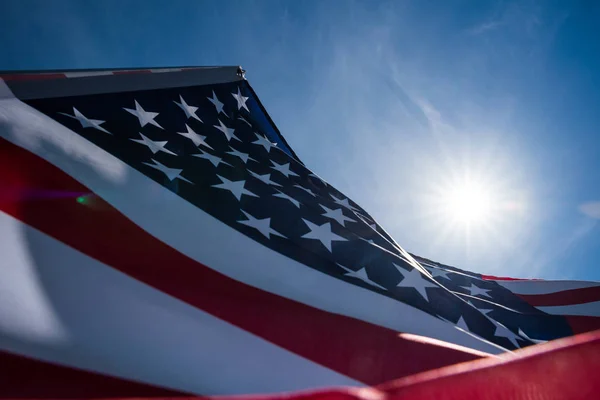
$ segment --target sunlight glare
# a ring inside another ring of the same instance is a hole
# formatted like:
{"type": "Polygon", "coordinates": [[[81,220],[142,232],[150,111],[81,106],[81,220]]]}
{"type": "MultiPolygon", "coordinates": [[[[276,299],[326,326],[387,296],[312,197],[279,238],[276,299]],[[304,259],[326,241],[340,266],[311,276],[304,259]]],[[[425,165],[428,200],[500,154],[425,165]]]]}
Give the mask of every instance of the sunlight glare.
{"type": "Polygon", "coordinates": [[[444,202],[446,209],[447,216],[460,223],[473,224],[478,224],[487,222],[491,215],[491,200],[489,192],[483,185],[478,185],[470,183],[456,186],[449,190],[444,202]]]}

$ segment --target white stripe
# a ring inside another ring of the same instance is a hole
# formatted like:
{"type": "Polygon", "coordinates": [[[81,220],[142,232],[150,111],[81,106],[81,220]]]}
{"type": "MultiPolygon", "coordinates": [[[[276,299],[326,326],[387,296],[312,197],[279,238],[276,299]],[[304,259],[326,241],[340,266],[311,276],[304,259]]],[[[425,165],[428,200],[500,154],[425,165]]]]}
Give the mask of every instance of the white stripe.
{"type": "Polygon", "coordinates": [[[193,393],[205,395],[267,393],[340,385],[360,386],[359,383],[270,343],[119,272],[28,226],[0,211],[0,277],[0,349],[52,362],[193,393]]]}
{"type": "Polygon", "coordinates": [[[516,294],[531,295],[536,295],[554,293],[567,290],[587,288],[590,287],[600,287],[600,282],[582,281],[569,281],[565,280],[547,281],[540,280],[528,281],[518,281],[496,280],[496,282],[516,294]]]}
{"type": "Polygon", "coordinates": [[[600,317],[600,301],[579,304],[560,306],[541,306],[535,307],[540,310],[550,314],[557,315],[589,316],[596,317],[600,317]]]}
{"type": "Polygon", "coordinates": [[[81,71],[79,72],[65,72],[64,75],[68,78],[75,78],[82,77],[97,76],[112,75],[114,71],[81,71]]]}
{"type": "Polygon", "coordinates": [[[271,250],[221,222],[181,198],[70,130],[16,99],[0,101],[0,135],[10,141],[29,150],[52,163],[92,190],[148,232],[186,255],[232,278],[261,289],[328,311],[356,318],[401,332],[426,336],[497,355],[504,349],[465,332],[437,318],[405,304],[363,288],[352,285],[308,267],[271,250]],[[97,173],[103,169],[118,172],[119,178],[114,180],[110,174],[97,173]]]}

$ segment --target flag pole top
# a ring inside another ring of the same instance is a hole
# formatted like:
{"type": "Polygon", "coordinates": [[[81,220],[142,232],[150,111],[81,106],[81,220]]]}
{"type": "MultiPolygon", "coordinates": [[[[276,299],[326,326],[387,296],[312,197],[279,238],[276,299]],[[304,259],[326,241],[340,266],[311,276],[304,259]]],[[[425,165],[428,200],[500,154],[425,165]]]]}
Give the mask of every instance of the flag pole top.
{"type": "Polygon", "coordinates": [[[147,90],[233,82],[246,80],[243,67],[234,65],[218,67],[176,67],[133,69],[128,68],[120,69],[75,70],[53,71],[0,71],[0,81],[5,81],[16,97],[22,100],[37,98],[59,97],[140,90],[147,90]]]}

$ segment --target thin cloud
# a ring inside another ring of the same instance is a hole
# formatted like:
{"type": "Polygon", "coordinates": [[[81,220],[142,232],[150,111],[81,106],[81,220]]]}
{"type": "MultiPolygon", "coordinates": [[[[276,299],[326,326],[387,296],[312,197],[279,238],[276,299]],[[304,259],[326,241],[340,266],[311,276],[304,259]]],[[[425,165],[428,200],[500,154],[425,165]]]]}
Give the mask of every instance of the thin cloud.
{"type": "Polygon", "coordinates": [[[493,21],[488,21],[480,24],[473,27],[468,30],[468,33],[472,35],[479,35],[489,31],[495,30],[499,28],[500,26],[504,25],[504,21],[498,20],[491,20],[493,21]]]}
{"type": "Polygon", "coordinates": [[[585,215],[593,219],[600,219],[600,201],[597,201],[593,202],[588,202],[580,205],[579,210],[585,215]]]}
{"type": "MultiPolygon", "coordinates": [[[[449,44],[426,34],[430,25],[413,23],[406,10],[387,10],[374,13],[353,11],[348,18],[352,22],[355,14],[361,16],[361,24],[343,22],[333,23],[326,17],[332,10],[317,12],[312,36],[305,69],[311,69],[305,95],[295,97],[295,106],[304,110],[301,114],[277,112],[278,102],[273,105],[275,115],[285,115],[283,125],[296,152],[318,173],[360,204],[384,225],[401,246],[418,254],[479,272],[512,276],[550,277],[554,275],[555,256],[540,261],[540,255],[555,247],[540,238],[539,229],[544,211],[535,196],[534,174],[529,172],[526,154],[519,151],[518,125],[513,124],[512,112],[519,103],[511,88],[493,84],[498,60],[508,65],[528,57],[530,67],[541,65],[546,58],[530,56],[532,49],[544,48],[554,33],[548,25],[538,23],[555,18],[539,12],[536,7],[512,7],[490,13],[470,27],[471,39],[453,43],[453,56],[440,65],[438,52],[449,44]],[[469,170],[484,177],[502,193],[502,199],[515,206],[483,235],[445,234],[445,220],[433,212],[426,201],[438,195],[438,186],[469,170]],[[528,19],[539,28],[531,34],[525,33],[528,19]],[[323,133],[306,140],[305,131],[323,133]],[[412,37],[424,37],[419,43],[413,44],[412,37]],[[512,40],[515,35],[526,38],[516,43],[512,40]],[[491,87],[481,89],[481,83],[490,82],[491,87]]],[[[572,232],[566,240],[576,242],[591,229],[587,225],[572,232]]],[[[561,237],[562,250],[570,249],[561,237]]],[[[295,28],[285,24],[284,30],[295,28]]]]}

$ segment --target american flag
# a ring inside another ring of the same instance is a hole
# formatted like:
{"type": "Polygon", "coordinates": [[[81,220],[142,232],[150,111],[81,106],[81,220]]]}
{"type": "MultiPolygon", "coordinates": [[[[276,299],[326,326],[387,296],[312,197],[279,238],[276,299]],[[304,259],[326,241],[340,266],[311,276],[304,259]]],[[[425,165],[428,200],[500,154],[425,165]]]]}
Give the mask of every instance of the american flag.
{"type": "MultiPolygon", "coordinates": [[[[2,74],[0,82],[0,397],[103,397],[266,394],[332,387],[365,388],[468,361],[489,360],[539,350],[516,350],[600,328],[600,286],[599,282],[522,280],[480,275],[409,254],[360,206],[305,166],[277,129],[239,67],[2,74]]],[[[585,351],[600,358],[596,336],[588,340],[585,351]]],[[[518,374],[523,375],[532,365],[519,363],[518,374]]],[[[353,396],[371,396],[365,392],[348,391],[353,396]]],[[[581,341],[570,344],[581,353],[581,341]]]]}

